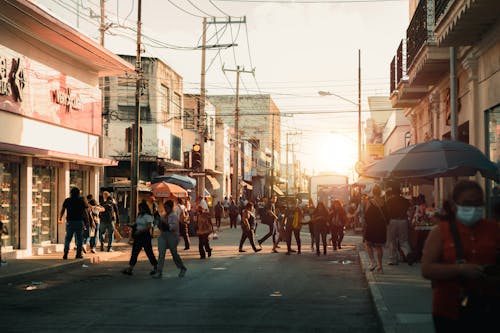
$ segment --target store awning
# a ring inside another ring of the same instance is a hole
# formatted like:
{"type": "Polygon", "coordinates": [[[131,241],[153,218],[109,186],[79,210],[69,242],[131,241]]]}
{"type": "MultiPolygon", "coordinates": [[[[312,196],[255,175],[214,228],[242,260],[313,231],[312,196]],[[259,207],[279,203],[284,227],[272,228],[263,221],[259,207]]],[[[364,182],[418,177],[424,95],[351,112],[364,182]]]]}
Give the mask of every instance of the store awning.
{"type": "Polygon", "coordinates": [[[220,184],[215,177],[208,175],[206,175],[206,177],[211,185],[213,190],[217,190],[220,189],[220,184]]]}
{"type": "Polygon", "coordinates": [[[97,166],[117,166],[118,162],[114,160],[104,158],[85,156],[76,154],[61,152],[50,150],[32,147],[18,145],[6,143],[0,143],[0,152],[5,152],[12,153],[18,155],[22,155],[36,157],[43,159],[64,161],[78,163],[76,164],[81,164],[97,166]]]}
{"type": "Polygon", "coordinates": [[[246,187],[248,191],[249,190],[253,190],[253,186],[250,184],[244,181],[241,181],[240,184],[242,187],[246,187]]]}
{"type": "Polygon", "coordinates": [[[281,190],[277,185],[273,185],[273,191],[277,194],[281,196],[285,195],[284,194],[281,190]]]}
{"type": "Polygon", "coordinates": [[[2,14],[0,18],[0,27],[1,31],[7,30],[14,31],[17,36],[31,44],[36,48],[40,48],[39,44],[51,48],[50,54],[71,59],[78,62],[90,72],[95,72],[100,77],[117,75],[127,73],[134,73],[135,69],[133,65],[105,48],[100,46],[96,41],[85,35],[54,17],[35,4],[29,1],[11,0],[0,0],[0,8],[2,8],[2,14]]]}

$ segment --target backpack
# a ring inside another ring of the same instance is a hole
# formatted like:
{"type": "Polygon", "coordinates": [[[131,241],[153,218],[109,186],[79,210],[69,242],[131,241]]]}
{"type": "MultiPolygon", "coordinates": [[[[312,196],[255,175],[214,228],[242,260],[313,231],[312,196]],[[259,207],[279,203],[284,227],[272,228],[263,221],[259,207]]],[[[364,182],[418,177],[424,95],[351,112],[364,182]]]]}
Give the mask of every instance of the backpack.
{"type": "Polygon", "coordinates": [[[104,202],[102,205],[102,206],[105,210],[106,211],[102,212],[100,218],[102,223],[112,223],[115,219],[113,203],[111,202],[104,202]]]}

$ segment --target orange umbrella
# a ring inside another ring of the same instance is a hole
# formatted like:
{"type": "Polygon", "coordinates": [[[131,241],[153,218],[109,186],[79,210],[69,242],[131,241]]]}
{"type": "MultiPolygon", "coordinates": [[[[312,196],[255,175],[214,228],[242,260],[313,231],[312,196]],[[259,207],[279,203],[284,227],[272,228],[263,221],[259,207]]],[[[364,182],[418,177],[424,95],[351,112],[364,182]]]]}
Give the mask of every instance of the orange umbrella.
{"type": "Polygon", "coordinates": [[[166,198],[170,197],[181,198],[187,198],[188,194],[186,190],[179,186],[174,184],[164,182],[160,182],[151,185],[152,192],[155,197],[160,198],[166,198]]]}

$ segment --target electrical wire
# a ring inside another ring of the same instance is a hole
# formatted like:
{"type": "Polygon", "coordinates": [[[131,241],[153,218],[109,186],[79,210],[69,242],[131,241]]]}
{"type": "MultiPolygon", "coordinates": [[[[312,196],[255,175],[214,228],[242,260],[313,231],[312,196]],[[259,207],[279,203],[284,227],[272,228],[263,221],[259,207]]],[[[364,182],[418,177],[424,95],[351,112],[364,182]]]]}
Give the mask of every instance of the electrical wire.
{"type": "Polygon", "coordinates": [[[168,1],[171,5],[175,7],[181,11],[189,15],[200,18],[202,18],[204,17],[196,14],[194,14],[184,9],[176,4],[171,0],[168,0],[168,1]]]}

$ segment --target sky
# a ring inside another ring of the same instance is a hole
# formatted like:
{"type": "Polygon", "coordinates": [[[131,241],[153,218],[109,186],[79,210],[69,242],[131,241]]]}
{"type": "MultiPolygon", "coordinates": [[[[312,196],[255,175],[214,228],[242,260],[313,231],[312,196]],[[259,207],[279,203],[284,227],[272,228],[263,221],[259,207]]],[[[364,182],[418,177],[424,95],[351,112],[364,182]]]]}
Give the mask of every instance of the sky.
{"type": "MultiPolygon", "coordinates": [[[[400,41],[404,36],[409,20],[408,0],[161,0],[142,0],[144,56],[159,57],[183,77],[185,93],[200,93],[201,51],[197,48],[201,43],[202,17],[217,17],[217,21],[226,21],[229,15],[233,22],[246,18],[246,23],[209,25],[207,29],[207,45],[237,43],[237,46],[226,49],[215,49],[207,51],[207,68],[206,85],[208,94],[235,94],[235,72],[222,72],[222,67],[233,69],[239,66],[248,70],[255,69],[255,74],[241,74],[240,94],[270,94],[281,111],[282,160],[285,161],[285,139],[288,132],[290,154],[288,160],[292,160],[292,147],[297,158],[309,173],[331,171],[355,176],[353,168],[357,157],[358,50],[361,50],[362,122],[368,117],[367,96],[389,96],[389,65],[400,41]],[[320,96],[317,91],[327,91],[336,95],[320,96]]],[[[105,46],[116,53],[136,55],[135,41],[138,0],[106,0],[106,21],[110,27],[106,32],[105,46]]],[[[99,38],[99,0],[36,0],[35,2],[60,19],[95,39],[99,38]]]]}

